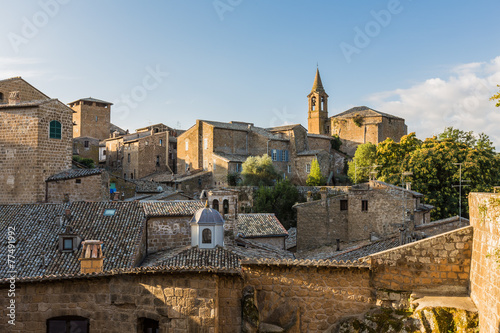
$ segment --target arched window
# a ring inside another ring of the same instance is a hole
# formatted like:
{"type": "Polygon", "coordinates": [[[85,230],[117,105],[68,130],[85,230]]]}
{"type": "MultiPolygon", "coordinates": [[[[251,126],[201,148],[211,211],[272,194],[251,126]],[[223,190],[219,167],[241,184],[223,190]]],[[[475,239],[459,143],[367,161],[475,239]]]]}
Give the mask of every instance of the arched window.
{"type": "Polygon", "coordinates": [[[224,215],[229,213],[229,203],[227,199],[226,198],[223,202],[223,213],[224,215]]]}
{"type": "Polygon", "coordinates": [[[215,210],[219,211],[219,201],[216,199],[214,199],[212,203],[212,208],[215,210]]]}
{"type": "Polygon", "coordinates": [[[212,243],[212,239],[211,235],[212,233],[210,229],[206,228],[202,231],[202,243],[205,244],[210,244],[212,243]]]}
{"type": "Polygon", "coordinates": [[[3,93],[0,92],[0,103],[4,102],[3,101],[3,93]]]}
{"type": "Polygon", "coordinates": [[[47,320],[47,333],[69,333],[73,332],[88,333],[89,331],[89,321],[87,318],[76,316],[63,316],[61,317],[54,317],[47,320]]]}
{"type": "Polygon", "coordinates": [[[138,333],[159,333],[159,321],[148,318],[139,318],[138,323],[138,333]]]}
{"type": "Polygon", "coordinates": [[[62,138],[61,131],[61,123],[58,121],[54,120],[50,122],[49,129],[49,137],[53,139],[60,139],[62,138]]]}

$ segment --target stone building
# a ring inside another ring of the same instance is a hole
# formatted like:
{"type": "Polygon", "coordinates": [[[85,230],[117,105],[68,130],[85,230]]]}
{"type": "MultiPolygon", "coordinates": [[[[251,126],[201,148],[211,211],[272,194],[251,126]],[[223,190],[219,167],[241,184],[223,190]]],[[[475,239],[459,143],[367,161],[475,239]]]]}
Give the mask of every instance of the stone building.
{"type": "Polygon", "coordinates": [[[331,148],[331,137],[324,135],[309,135],[302,125],[289,125],[265,129],[255,126],[251,123],[235,122],[226,123],[213,121],[197,120],[196,124],[178,137],[178,174],[185,175],[200,169],[212,172],[214,186],[222,186],[227,185],[227,174],[241,172],[243,162],[250,156],[259,156],[267,154],[272,158],[274,167],[283,178],[287,178],[297,184],[304,184],[311,167],[312,160],[318,159],[323,174],[331,184],[335,181],[334,176],[338,172],[342,172],[345,155],[336,151],[331,148]]]}
{"type": "Polygon", "coordinates": [[[84,137],[89,137],[101,140],[109,138],[110,134],[110,121],[111,107],[112,103],[90,97],[88,98],[83,98],[67,104],[76,112],[73,115],[73,121],[74,125],[73,130],[73,138],[84,137]]]}
{"type": "Polygon", "coordinates": [[[17,77],[0,81],[0,203],[20,203],[41,202],[45,201],[46,194],[45,181],[50,175],[58,173],[71,167],[72,151],[72,134],[73,130],[72,119],[73,111],[58,100],[50,98],[21,78],[17,77]]]}
{"type": "Polygon", "coordinates": [[[156,124],[144,128],[138,129],[136,133],[117,136],[104,140],[106,146],[105,155],[106,168],[121,175],[122,177],[132,179],[144,178],[153,174],[167,172],[171,174],[175,173],[176,167],[176,163],[177,137],[178,131],[163,124],[156,124]]]}
{"type": "Polygon", "coordinates": [[[297,210],[297,251],[302,251],[317,247],[336,244],[338,240],[343,243],[374,239],[380,239],[399,235],[403,229],[405,234],[402,244],[419,237],[414,233],[414,227],[430,223],[430,212],[433,207],[422,203],[423,194],[378,181],[372,180],[368,183],[351,187],[347,193],[328,197],[326,189],[321,192],[321,200],[310,201],[308,197],[308,202],[297,204],[293,207],[297,210]]]}
{"type": "Polygon", "coordinates": [[[328,95],[324,89],[318,69],[317,69],[315,78],[311,92],[308,96],[308,132],[312,134],[328,135],[329,136],[336,135],[341,139],[342,143],[341,150],[351,156],[353,156],[358,145],[369,142],[377,144],[388,138],[390,138],[397,142],[407,133],[407,127],[403,118],[391,115],[371,109],[365,106],[355,107],[334,116],[328,118],[328,95]]]}
{"type": "Polygon", "coordinates": [[[92,159],[96,167],[100,163],[101,159],[99,155],[99,147],[100,143],[99,139],[91,137],[86,136],[82,136],[77,138],[73,138],[73,156],[78,156],[85,159],[92,159]]]}
{"type": "Polygon", "coordinates": [[[110,198],[109,183],[109,174],[102,169],[97,168],[93,169],[70,169],[51,176],[46,181],[47,195],[46,202],[51,203],[60,203],[72,201],[108,201],[110,198]]]}

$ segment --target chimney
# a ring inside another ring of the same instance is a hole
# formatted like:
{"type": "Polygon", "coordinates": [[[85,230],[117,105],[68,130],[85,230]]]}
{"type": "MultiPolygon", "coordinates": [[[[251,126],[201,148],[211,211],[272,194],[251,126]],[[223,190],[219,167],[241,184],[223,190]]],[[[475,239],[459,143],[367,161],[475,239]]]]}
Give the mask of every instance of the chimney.
{"type": "Polygon", "coordinates": [[[20,95],[19,91],[12,91],[14,92],[10,92],[9,95],[8,104],[11,105],[15,105],[20,104],[20,95]]]}
{"type": "Polygon", "coordinates": [[[82,250],[81,257],[79,258],[81,265],[81,274],[99,273],[103,271],[103,259],[104,259],[101,246],[103,242],[98,240],[88,240],[82,242],[82,250]]]}
{"type": "Polygon", "coordinates": [[[320,190],[321,199],[322,201],[326,201],[327,197],[327,189],[326,187],[322,187],[320,190]]]}
{"type": "Polygon", "coordinates": [[[313,198],[312,193],[313,192],[309,191],[307,193],[307,202],[313,201],[313,198]]]}
{"type": "Polygon", "coordinates": [[[406,182],[406,190],[411,191],[411,182],[406,182]]]}

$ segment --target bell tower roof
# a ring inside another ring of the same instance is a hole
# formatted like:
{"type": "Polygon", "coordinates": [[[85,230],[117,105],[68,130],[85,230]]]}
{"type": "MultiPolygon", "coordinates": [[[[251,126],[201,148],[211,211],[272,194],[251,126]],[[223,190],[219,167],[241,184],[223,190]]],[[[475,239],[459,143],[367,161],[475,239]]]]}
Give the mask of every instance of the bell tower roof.
{"type": "Polygon", "coordinates": [[[311,92],[325,93],[324,87],[323,87],[319,71],[318,67],[317,69],[313,85],[311,92]]]}

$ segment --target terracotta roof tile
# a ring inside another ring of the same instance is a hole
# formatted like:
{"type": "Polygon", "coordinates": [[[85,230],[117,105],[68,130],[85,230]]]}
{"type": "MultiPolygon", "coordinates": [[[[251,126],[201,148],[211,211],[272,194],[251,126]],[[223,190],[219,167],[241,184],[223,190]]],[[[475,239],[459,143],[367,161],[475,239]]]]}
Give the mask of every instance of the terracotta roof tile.
{"type": "Polygon", "coordinates": [[[255,213],[253,214],[238,214],[237,225],[238,233],[242,235],[242,237],[255,237],[278,236],[284,236],[289,234],[273,213],[255,213]]]}
{"type": "Polygon", "coordinates": [[[141,202],[141,204],[147,217],[174,216],[193,216],[197,211],[205,206],[201,201],[195,200],[173,200],[171,201],[145,201],[141,202]]]}
{"type": "Polygon", "coordinates": [[[65,170],[57,174],[52,175],[48,177],[46,181],[51,181],[64,180],[85,177],[100,174],[104,172],[104,170],[99,168],[96,168],[92,169],[71,169],[65,170]]]}

